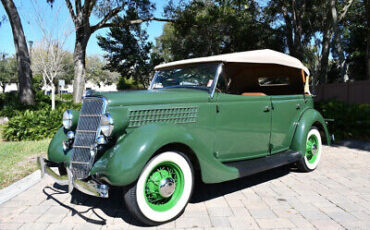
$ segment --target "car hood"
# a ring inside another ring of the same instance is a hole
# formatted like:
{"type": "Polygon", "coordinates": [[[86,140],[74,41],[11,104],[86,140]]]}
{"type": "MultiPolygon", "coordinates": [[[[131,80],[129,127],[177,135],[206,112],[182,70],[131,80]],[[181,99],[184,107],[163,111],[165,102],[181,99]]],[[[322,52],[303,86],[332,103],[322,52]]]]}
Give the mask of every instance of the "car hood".
{"type": "Polygon", "coordinates": [[[126,91],[108,92],[95,92],[90,96],[101,96],[107,99],[109,106],[126,106],[135,105],[158,104],[183,103],[186,103],[208,101],[209,95],[207,91],[199,89],[172,88],[172,89],[141,90],[126,91]]]}

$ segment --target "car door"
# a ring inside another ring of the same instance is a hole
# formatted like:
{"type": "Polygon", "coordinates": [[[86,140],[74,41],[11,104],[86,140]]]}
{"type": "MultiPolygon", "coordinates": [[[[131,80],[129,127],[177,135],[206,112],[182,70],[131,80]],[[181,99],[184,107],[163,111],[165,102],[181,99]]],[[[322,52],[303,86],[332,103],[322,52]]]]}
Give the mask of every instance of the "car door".
{"type": "Polygon", "coordinates": [[[230,161],[248,159],[269,155],[269,146],[271,122],[271,112],[270,107],[271,105],[270,96],[250,96],[234,95],[222,93],[217,93],[215,100],[215,123],[214,127],[215,137],[215,141],[214,145],[216,157],[224,161],[230,161]]]}
{"type": "Polygon", "coordinates": [[[294,131],[298,121],[301,111],[305,106],[304,99],[304,95],[284,95],[280,96],[271,96],[272,106],[272,117],[271,140],[271,154],[277,153],[289,149],[291,141],[293,137],[294,131]]]}

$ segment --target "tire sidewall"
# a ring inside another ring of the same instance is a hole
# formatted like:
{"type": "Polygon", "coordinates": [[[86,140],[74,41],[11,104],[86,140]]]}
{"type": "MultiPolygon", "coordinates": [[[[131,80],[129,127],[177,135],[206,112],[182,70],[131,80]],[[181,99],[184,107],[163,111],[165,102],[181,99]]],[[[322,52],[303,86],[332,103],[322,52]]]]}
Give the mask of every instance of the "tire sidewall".
{"type": "Polygon", "coordinates": [[[312,163],[311,164],[307,158],[306,153],[304,156],[304,160],[303,158],[306,167],[310,170],[312,170],[316,169],[320,161],[322,153],[322,142],[320,133],[317,128],[313,128],[308,132],[306,140],[306,144],[308,140],[312,135],[316,136],[316,137],[318,141],[318,150],[316,160],[312,163]]]}
{"type": "Polygon", "coordinates": [[[150,220],[154,222],[165,222],[170,220],[178,216],[183,211],[187,204],[191,196],[194,182],[193,171],[190,161],[186,157],[179,153],[171,151],[167,151],[160,154],[156,156],[147,163],[140,176],[136,185],[136,199],[138,207],[143,215],[150,220]],[[184,187],[183,192],[180,198],[174,206],[170,209],[162,212],[154,210],[149,206],[145,198],[145,184],[147,179],[149,175],[156,166],[163,162],[172,162],[176,164],[181,170],[183,174],[184,178],[184,187]]]}

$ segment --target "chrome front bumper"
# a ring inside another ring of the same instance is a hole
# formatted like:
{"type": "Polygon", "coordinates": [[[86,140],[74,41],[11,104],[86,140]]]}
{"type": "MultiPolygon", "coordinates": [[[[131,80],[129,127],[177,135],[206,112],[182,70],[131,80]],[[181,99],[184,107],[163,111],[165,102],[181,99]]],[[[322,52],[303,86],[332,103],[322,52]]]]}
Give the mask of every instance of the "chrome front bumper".
{"type": "Polygon", "coordinates": [[[71,172],[69,168],[67,168],[67,175],[59,175],[53,171],[50,167],[54,167],[50,164],[55,164],[41,157],[37,157],[37,164],[41,172],[41,179],[46,174],[53,178],[55,182],[61,185],[68,185],[68,192],[71,193],[74,188],[86,194],[98,197],[106,198],[110,195],[108,193],[109,188],[108,185],[98,183],[94,181],[90,181],[86,182],[73,178],[73,174],[71,172]]]}

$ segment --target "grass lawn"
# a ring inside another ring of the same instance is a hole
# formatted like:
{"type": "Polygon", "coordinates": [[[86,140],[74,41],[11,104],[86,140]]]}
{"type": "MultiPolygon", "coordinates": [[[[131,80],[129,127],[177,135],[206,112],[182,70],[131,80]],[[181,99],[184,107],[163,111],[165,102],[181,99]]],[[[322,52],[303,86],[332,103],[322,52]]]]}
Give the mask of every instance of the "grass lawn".
{"type": "Polygon", "coordinates": [[[31,141],[9,142],[3,141],[1,135],[3,127],[0,124],[0,189],[1,189],[22,178],[37,170],[36,157],[40,155],[46,156],[49,143],[51,139],[47,139],[39,141],[31,141]]]}

